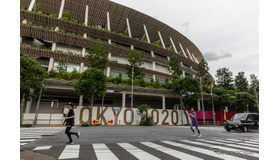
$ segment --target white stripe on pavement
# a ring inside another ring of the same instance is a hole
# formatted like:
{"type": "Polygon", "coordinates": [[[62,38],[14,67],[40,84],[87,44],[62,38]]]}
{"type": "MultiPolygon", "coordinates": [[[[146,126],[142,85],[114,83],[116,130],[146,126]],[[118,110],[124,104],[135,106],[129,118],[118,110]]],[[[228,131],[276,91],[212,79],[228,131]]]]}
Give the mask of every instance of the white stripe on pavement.
{"type": "MultiPolygon", "coordinates": [[[[200,142],[196,142],[187,140],[179,140],[183,142],[188,142],[188,143],[200,145],[205,146],[212,148],[217,148],[223,150],[234,152],[244,153],[244,150],[241,150],[233,148],[223,146],[219,146],[211,144],[204,143],[200,142]]],[[[259,157],[259,154],[257,153],[253,153],[251,154],[247,154],[250,156],[259,157]]]]}
{"type": "Polygon", "coordinates": [[[184,144],[168,141],[161,141],[164,143],[179,147],[189,150],[190,150],[201,153],[215,157],[224,159],[229,160],[245,160],[245,159],[229,155],[226,155],[218,154],[210,150],[205,149],[197,147],[184,144]]]}
{"type": "Polygon", "coordinates": [[[128,143],[116,143],[120,146],[127,151],[140,160],[160,160],[160,159],[140,149],[128,143]]]}
{"type": "Polygon", "coordinates": [[[66,159],[75,158],[79,158],[79,151],[80,145],[66,145],[65,149],[63,151],[58,159],[66,159]]]}
{"type": "Polygon", "coordinates": [[[218,140],[217,139],[213,140],[198,139],[198,141],[202,141],[216,144],[220,144],[228,146],[235,147],[242,149],[251,149],[249,150],[259,151],[259,149],[255,148],[242,146],[233,144],[228,144],[228,141],[218,140]]]}
{"type": "Polygon", "coordinates": [[[27,139],[23,140],[20,140],[20,142],[26,142],[35,141],[37,139],[27,139]]]}
{"type": "Polygon", "coordinates": [[[34,150],[47,150],[51,148],[53,146],[39,146],[33,149],[34,150]]]}
{"type": "Polygon", "coordinates": [[[259,145],[259,142],[252,142],[247,140],[243,140],[229,139],[225,139],[228,140],[238,142],[240,142],[248,144],[259,145]]]}
{"type": "Polygon", "coordinates": [[[198,160],[202,160],[202,159],[188,154],[181,152],[177,151],[173,149],[162,146],[151,142],[139,142],[142,144],[155,149],[170,155],[174,157],[176,157],[180,159],[187,159],[198,160]]]}
{"type": "Polygon", "coordinates": [[[26,145],[28,143],[20,143],[20,145],[26,145]]]}
{"type": "Polygon", "coordinates": [[[97,157],[97,159],[104,160],[102,159],[107,160],[118,160],[118,159],[110,150],[104,143],[96,143],[92,144],[93,147],[97,157]]]}

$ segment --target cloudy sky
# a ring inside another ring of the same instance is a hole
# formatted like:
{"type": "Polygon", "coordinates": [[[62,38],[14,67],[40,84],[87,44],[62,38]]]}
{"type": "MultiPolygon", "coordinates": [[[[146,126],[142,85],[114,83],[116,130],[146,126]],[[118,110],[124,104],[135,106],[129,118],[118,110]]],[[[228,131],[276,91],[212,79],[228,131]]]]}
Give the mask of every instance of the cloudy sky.
{"type": "Polygon", "coordinates": [[[159,20],[180,32],[191,40],[200,50],[208,62],[212,76],[215,78],[216,70],[224,67],[228,68],[233,72],[233,76],[237,75],[237,72],[244,71],[247,78],[249,81],[249,74],[255,74],[259,78],[259,26],[258,28],[259,20],[259,7],[258,0],[171,0],[110,0],[129,7],[146,14],[159,20]]]}

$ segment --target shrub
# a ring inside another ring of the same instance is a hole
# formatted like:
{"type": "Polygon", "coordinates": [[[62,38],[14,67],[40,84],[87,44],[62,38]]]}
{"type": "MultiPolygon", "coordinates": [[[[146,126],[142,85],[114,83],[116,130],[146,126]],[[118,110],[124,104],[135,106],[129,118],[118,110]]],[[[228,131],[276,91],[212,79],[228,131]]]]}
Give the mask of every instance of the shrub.
{"type": "Polygon", "coordinates": [[[141,119],[139,126],[140,125],[147,126],[151,126],[153,125],[152,121],[152,117],[148,115],[148,111],[150,107],[150,106],[147,105],[147,104],[143,104],[137,107],[137,114],[140,115],[141,119]]]}
{"type": "Polygon", "coordinates": [[[71,13],[67,11],[64,11],[63,16],[62,16],[64,20],[65,20],[69,21],[71,18],[71,13]]]}
{"type": "Polygon", "coordinates": [[[40,3],[37,3],[34,8],[34,12],[37,13],[39,12],[41,8],[39,4],[40,3]]]}
{"type": "Polygon", "coordinates": [[[55,18],[59,17],[55,14],[51,14],[48,16],[55,18]]]}
{"type": "Polygon", "coordinates": [[[77,79],[79,79],[80,75],[80,74],[76,69],[75,67],[74,69],[70,74],[72,80],[77,79]]]}
{"type": "Polygon", "coordinates": [[[82,124],[81,127],[86,127],[90,126],[90,124],[82,124]]]}
{"type": "Polygon", "coordinates": [[[78,21],[74,19],[69,20],[74,23],[78,23],[78,21]]]}
{"type": "Polygon", "coordinates": [[[22,127],[32,127],[32,124],[24,124],[22,125],[20,126],[22,127]]]}

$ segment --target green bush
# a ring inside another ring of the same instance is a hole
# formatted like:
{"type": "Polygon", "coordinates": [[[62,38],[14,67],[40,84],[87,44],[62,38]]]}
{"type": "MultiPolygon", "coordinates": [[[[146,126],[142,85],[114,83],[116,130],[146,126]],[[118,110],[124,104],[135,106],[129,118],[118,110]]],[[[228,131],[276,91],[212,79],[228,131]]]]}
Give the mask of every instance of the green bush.
{"type": "Polygon", "coordinates": [[[69,21],[71,18],[71,13],[68,11],[64,11],[63,16],[62,16],[64,20],[65,20],[69,21]]]}
{"type": "Polygon", "coordinates": [[[48,16],[55,18],[59,17],[55,14],[51,14],[48,16]]]}
{"type": "Polygon", "coordinates": [[[76,69],[75,67],[74,72],[73,70],[70,74],[72,80],[79,79],[80,75],[80,74],[76,69]]]}
{"type": "Polygon", "coordinates": [[[78,23],[78,21],[74,19],[69,20],[74,23],[78,23]]]}
{"type": "Polygon", "coordinates": [[[22,125],[20,126],[22,127],[32,127],[32,124],[24,124],[22,125]]]}
{"type": "Polygon", "coordinates": [[[41,8],[39,4],[40,3],[36,3],[35,7],[34,8],[34,12],[37,13],[39,12],[41,8]]]}
{"type": "Polygon", "coordinates": [[[141,121],[139,125],[144,126],[153,126],[152,117],[151,116],[147,116],[146,119],[142,120],[141,121]]]}
{"type": "Polygon", "coordinates": [[[82,124],[81,127],[86,127],[90,126],[90,124],[82,124]]]}

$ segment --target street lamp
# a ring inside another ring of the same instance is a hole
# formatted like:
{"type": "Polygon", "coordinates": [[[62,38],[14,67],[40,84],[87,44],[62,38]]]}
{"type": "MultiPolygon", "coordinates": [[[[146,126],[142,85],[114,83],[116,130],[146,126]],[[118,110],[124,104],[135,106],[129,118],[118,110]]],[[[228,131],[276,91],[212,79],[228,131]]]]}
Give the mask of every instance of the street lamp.
{"type": "Polygon", "coordinates": [[[202,78],[207,75],[209,74],[205,74],[205,75],[200,77],[200,81],[201,91],[201,99],[202,103],[203,117],[203,123],[205,126],[205,120],[204,107],[203,97],[202,88],[202,78]]]}
{"type": "Polygon", "coordinates": [[[39,107],[41,99],[42,92],[44,85],[44,77],[42,80],[42,86],[41,86],[39,98],[37,104],[35,115],[34,122],[33,121],[33,126],[35,126],[37,122],[38,114],[39,107]]]}
{"type": "Polygon", "coordinates": [[[259,111],[259,104],[257,94],[256,87],[254,88],[255,92],[256,98],[258,109],[259,111]]]}

